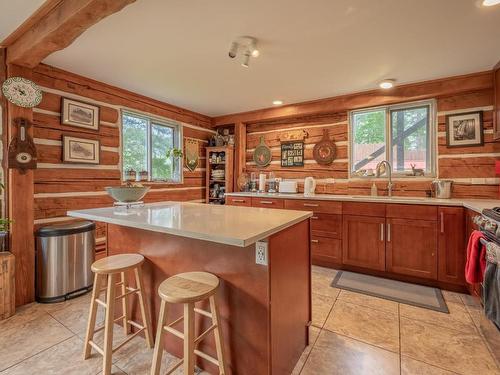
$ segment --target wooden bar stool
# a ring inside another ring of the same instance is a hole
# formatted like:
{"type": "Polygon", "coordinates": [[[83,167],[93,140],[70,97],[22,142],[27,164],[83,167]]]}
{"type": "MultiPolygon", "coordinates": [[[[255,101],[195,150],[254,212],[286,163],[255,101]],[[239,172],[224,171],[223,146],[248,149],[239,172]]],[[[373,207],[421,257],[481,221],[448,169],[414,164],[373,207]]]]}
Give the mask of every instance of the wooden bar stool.
{"type": "Polygon", "coordinates": [[[112,361],[112,354],[144,330],[147,347],[152,348],[152,338],[149,311],[145,304],[143,292],[144,288],[141,267],[145,258],[139,254],[119,254],[100,259],[92,264],[91,269],[95,274],[94,283],[84,346],[84,359],[89,359],[92,347],[103,356],[103,375],[111,375],[112,361]],[[122,320],[125,336],[130,333],[131,325],[138,329],[113,349],[113,340],[113,323],[122,320]],[[138,294],[142,320],[142,324],[131,320],[128,302],[128,295],[138,294]],[[97,308],[99,304],[105,308],[105,324],[99,328],[95,329],[97,308]],[[103,348],[99,347],[93,340],[94,333],[104,330],[104,341],[103,348]],[[136,288],[132,288],[127,285],[125,274],[129,271],[133,271],[135,275],[136,288]],[[122,316],[114,319],[115,301],[122,299],[122,316]],[[102,301],[99,297],[102,291],[106,291],[106,302],[102,301]],[[122,293],[116,297],[116,287],[120,287],[122,293]],[[107,275],[107,287],[101,288],[107,275]]]}
{"type": "Polygon", "coordinates": [[[225,375],[225,369],[222,338],[220,328],[220,321],[215,296],[219,283],[218,276],[205,272],[189,272],[172,276],[161,283],[158,289],[161,302],[152,366],[150,375],[158,375],[160,371],[164,339],[164,330],[184,340],[183,358],[164,375],[170,374],[183,364],[183,374],[188,375],[193,375],[195,367],[195,355],[203,358],[219,367],[219,375],[225,375]],[[211,331],[214,331],[217,359],[195,348],[211,331]],[[167,303],[184,303],[184,315],[166,326],[167,308],[167,303]],[[194,312],[212,319],[212,325],[195,339],[195,327],[194,312]],[[195,303],[209,298],[210,312],[194,307],[195,303]],[[172,328],[173,325],[183,320],[184,333],[172,328]]]}

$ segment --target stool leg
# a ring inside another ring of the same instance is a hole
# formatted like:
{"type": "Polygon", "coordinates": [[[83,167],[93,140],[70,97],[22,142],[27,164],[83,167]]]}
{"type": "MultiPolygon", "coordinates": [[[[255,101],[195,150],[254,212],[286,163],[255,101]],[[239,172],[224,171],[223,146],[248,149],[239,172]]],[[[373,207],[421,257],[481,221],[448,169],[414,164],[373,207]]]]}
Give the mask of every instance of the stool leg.
{"type": "Polygon", "coordinates": [[[153,343],[151,329],[151,319],[149,314],[149,310],[146,306],[144,298],[144,289],[142,273],[142,268],[138,267],[134,269],[136,284],[139,289],[140,289],[139,294],[139,302],[143,323],[146,341],[148,349],[153,347],[153,343]]]}
{"type": "Polygon", "coordinates": [[[195,331],[194,318],[194,303],[184,303],[184,348],[183,352],[184,356],[184,375],[192,375],[194,372],[195,357],[194,352],[194,338],[195,331]]]}
{"type": "Polygon", "coordinates": [[[167,316],[167,305],[166,301],[162,300],[161,303],[158,321],[156,336],[156,340],[154,349],[152,365],[151,370],[151,375],[159,375],[161,367],[161,363],[163,351],[164,335],[163,328],[165,324],[167,316]]]}
{"type": "Polygon", "coordinates": [[[220,375],[225,375],[226,371],[223,349],[223,340],[221,332],[221,326],[218,308],[215,298],[215,294],[209,298],[210,304],[210,308],[212,316],[212,324],[216,325],[214,332],[216,347],[217,357],[219,364],[219,371],[220,375]]]}
{"type": "MultiPolygon", "coordinates": [[[[123,322],[124,334],[127,336],[130,332],[130,325],[128,322],[130,319],[129,313],[129,309],[128,296],[126,296],[122,298],[122,310],[124,318],[123,317],[123,322]]],[[[126,281],[125,272],[121,272],[121,281],[120,279],[121,283],[122,281],[121,290],[123,296],[127,291],[126,286],[126,281]]]]}
{"type": "Polygon", "coordinates": [[[92,347],[88,344],[93,338],[95,327],[96,318],[97,310],[98,306],[95,300],[99,297],[100,285],[102,278],[97,272],[94,277],[94,281],[89,312],[89,315],[86,330],[86,334],[84,344],[84,356],[83,354],[84,359],[89,359],[91,352],[92,347]]]}
{"type": "Polygon", "coordinates": [[[105,329],[104,327],[103,364],[103,375],[110,375],[112,367],[112,353],[114,317],[115,296],[116,292],[116,285],[117,274],[108,274],[108,280],[106,302],[105,329]]]}

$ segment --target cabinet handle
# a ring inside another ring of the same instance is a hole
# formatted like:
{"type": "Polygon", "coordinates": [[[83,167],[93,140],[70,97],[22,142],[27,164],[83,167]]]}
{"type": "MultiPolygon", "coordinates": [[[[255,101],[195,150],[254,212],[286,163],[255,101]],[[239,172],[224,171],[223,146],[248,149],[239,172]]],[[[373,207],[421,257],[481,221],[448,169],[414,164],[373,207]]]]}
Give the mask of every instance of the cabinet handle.
{"type": "Polygon", "coordinates": [[[319,204],[304,203],[303,206],[308,207],[319,207],[319,204]]]}
{"type": "Polygon", "coordinates": [[[384,225],[382,222],[380,225],[380,239],[382,243],[384,240],[384,225]]]}
{"type": "Polygon", "coordinates": [[[387,226],[387,242],[390,242],[391,240],[391,224],[388,223],[387,226]]]}
{"type": "Polygon", "coordinates": [[[311,240],[311,243],[319,243],[319,240],[311,240]]]}
{"type": "Polygon", "coordinates": [[[440,214],[440,227],[441,233],[444,233],[444,214],[442,211],[440,214]]]}
{"type": "Polygon", "coordinates": [[[320,219],[316,216],[312,216],[311,219],[316,220],[320,219]]]}
{"type": "Polygon", "coordinates": [[[261,204],[269,204],[271,205],[275,202],[269,201],[260,201],[261,204]]]}
{"type": "Polygon", "coordinates": [[[239,203],[243,203],[246,201],[242,199],[232,199],[233,202],[239,203]]]}

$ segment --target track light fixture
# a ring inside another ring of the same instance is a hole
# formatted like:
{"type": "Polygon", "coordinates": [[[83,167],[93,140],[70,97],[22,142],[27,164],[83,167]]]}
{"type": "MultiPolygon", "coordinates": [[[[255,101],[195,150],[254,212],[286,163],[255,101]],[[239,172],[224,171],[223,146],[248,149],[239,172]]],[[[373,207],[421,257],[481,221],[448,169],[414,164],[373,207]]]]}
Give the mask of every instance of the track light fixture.
{"type": "Polygon", "coordinates": [[[244,67],[249,67],[250,57],[254,57],[255,58],[259,56],[261,52],[257,48],[257,39],[249,36],[240,36],[233,41],[228,54],[231,59],[237,58],[238,52],[243,52],[243,59],[241,65],[244,67]]]}

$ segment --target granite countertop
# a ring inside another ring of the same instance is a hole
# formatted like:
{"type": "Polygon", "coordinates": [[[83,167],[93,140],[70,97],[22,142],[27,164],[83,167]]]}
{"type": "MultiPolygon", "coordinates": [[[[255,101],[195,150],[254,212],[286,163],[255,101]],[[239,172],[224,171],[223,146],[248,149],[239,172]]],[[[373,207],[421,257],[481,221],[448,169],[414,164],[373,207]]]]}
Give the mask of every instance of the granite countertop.
{"type": "Polygon", "coordinates": [[[500,200],[474,199],[444,199],[420,197],[411,197],[395,196],[391,197],[383,196],[378,196],[344,195],[316,194],[313,196],[305,196],[301,193],[262,193],[240,192],[226,193],[227,196],[239,196],[265,198],[296,199],[319,200],[339,201],[360,202],[383,203],[415,204],[422,205],[458,206],[467,208],[480,213],[485,208],[492,208],[500,205],[500,200]]]}
{"type": "Polygon", "coordinates": [[[68,211],[68,216],[157,232],[242,247],[248,246],[254,243],[293,225],[307,219],[312,216],[312,212],[289,210],[271,210],[263,208],[228,206],[181,202],[159,202],[131,208],[127,210],[123,207],[111,207],[72,211],[68,211]]]}

